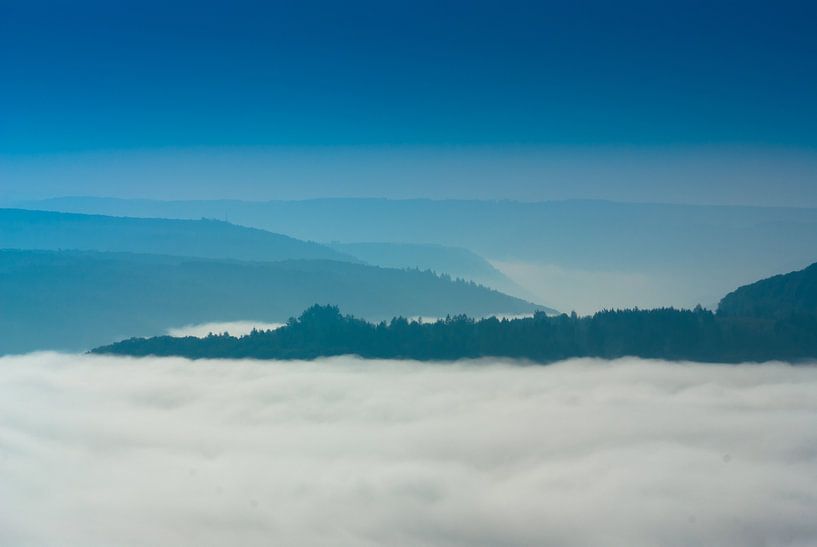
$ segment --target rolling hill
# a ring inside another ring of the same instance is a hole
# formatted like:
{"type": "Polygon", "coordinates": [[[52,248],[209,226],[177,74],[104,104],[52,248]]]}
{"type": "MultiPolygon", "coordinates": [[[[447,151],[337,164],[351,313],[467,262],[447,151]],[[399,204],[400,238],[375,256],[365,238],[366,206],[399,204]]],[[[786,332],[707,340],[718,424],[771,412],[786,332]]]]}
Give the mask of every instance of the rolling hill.
{"type": "Polygon", "coordinates": [[[503,201],[351,198],[255,202],[228,200],[202,201],[166,201],[79,197],[69,197],[27,202],[25,206],[58,211],[172,218],[228,217],[238,224],[291,234],[295,237],[317,241],[427,243],[464,247],[488,259],[532,260],[586,268],[660,267],[671,268],[704,259],[750,264],[759,258],[778,261],[778,270],[788,262],[810,263],[817,240],[817,209],[785,207],[711,206],[650,203],[623,203],[595,200],[528,202],[503,201]]]}
{"type": "Polygon", "coordinates": [[[328,245],[339,251],[357,258],[368,264],[392,268],[414,268],[424,270],[428,269],[440,274],[447,274],[453,277],[472,281],[521,298],[536,299],[531,293],[511,280],[482,257],[465,248],[430,244],[381,242],[342,243],[333,242],[328,245]]]}
{"type": "Polygon", "coordinates": [[[318,199],[298,201],[245,202],[241,201],[162,201],[95,198],[62,198],[26,204],[45,209],[155,217],[190,218],[229,216],[232,222],[285,233],[313,241],[427,243],[466,248],[490,261],[506,275],[554,307],[588,312],[607,307],[639,307],[712,305],[735,287],[782,272],[802,268],[812,262],[817,244],[817,208],[713,206],[649,203],[623,203],[587,200],[530,202],[461,200],[318,199]]]}
{"type": "Polygon", "coordinates": [[[690,310],[667,308],[647,310],[609,310],[582,317],[575,314],[554,316],[536,313],[531,317],[502,320],[491,318],[476,320],[461,315],[432,323],[420,323],[397,319],[377,325],[340,312],[336,306],[312,306],[280,329],[241,336],[175,337],[132,338],[98,348],[93,352],[138,356],[154,355],[212,358],[308,359],[349,354],[378,359],[451,360],[485,357],[521,358],[543,363],[578,357],[613,359],[627,357],[684,361],[739,363],[775,360],[812,363],[817,356],[817,282],[817,264],[803,271],[767,279],[737,290],[725,299],[718,314],[700,307],[690,310]]]}
{"type": "Polygon", "coordinates": [[[313,259],[270,262],[252,262],[141,254],[68,251],[38,251],[0,250],[0,353],[13,353],[47,349],[81,350],[122,337],[155,335],[186,324],[246,320],[282,322],[314,303],[341,305],[359,316],[378,321],[398,315],[435,317],[463,313],[474,315],[530,313],[542,307],[468,282],[456,281],[427,272],[382,268],[349,262],[313,259]]]}
{"type": "Polygon", "coordinates": [[[764,279],[737,289],[723,298],[718,307],[718,315],[729,316],[763,318],[783,318],[793,315],[817,315],[817,262],[805,269],[764,279]]]}
{"type": "Polygon", "coordinates": [[[190,220],[104,216],[17,209],[0,209],[0,249],[83,250],[178,255],[206,258],[222,258],[257,261],[271,261],[293,259],[319,259],[357,261],[352,257],[320,244],[301,240],[255,228],[249,228],[211,219],[190,220]]]}

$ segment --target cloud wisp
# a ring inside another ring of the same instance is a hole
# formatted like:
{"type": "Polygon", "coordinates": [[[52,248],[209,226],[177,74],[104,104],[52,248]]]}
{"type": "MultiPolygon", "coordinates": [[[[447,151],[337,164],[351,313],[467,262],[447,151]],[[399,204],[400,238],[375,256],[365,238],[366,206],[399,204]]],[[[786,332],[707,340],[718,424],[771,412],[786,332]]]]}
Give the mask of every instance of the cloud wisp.
{"type": "Polygon", "coordinates": [[[347,357],[314,362],[188,361],[181,359],[136,359],[44,353],[0,358],[0,544],[17,546],[416,545],[730,545],[817,545],[817,367],[779,364],[729,366],[661,363],[628,359],[611,362],[577,360],[544,367],[489,361],[452,364],[370,361],[347,357]]]}
{"type": "Polygon", "coordinates": [[[202,338],[212,334],[220,334],[227,333],[233,336],[242,336],[250,333],[253,329],[260,330],[274,330],[283,326],[283,323],[273,323],[257,321],[234,321],[232,322],[216,322],[186,325],[181,327],[168,329],[167,334],[171,336],[178,337],[192,336],[202,338]]]}

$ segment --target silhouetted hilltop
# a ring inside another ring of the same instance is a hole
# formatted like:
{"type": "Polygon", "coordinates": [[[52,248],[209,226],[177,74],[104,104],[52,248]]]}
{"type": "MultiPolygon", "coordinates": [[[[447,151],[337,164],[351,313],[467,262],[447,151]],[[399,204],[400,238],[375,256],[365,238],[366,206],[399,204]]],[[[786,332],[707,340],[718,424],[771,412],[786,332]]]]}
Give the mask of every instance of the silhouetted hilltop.
{"type": "Polygon", "coordinates": [[[194,323],[246,320],[281,322],[315,303],[336,302],[360,316],[376,320],[397,314],[431,316],[461,313],[476,315],[529,313],[543,308],[472,283],[459,282],[428,272],[382,268],[355,263],[324,260],[291,260],[272,262],[248,262],[120,253],[30,251],[0,250],[0,353],[50,349],[83,350],[117,338],[160,334],[170,328],[194,323]]]}
{"type": "Polygon", "coordinates": [[[536,202],[413,199],[403,200],[352,198],[257,202],[229,200],[201,201],[160,201],[75,197],[28,203],[27,207],[82,212],[170,218],[224,217],[226,213],[233,222],[316,241],[430,243],[466,248],[491,261],[503,263],[502,271],[556,308],[591,307],[590,303],[669,303],[683,307],[716,303],[724,294],[738,286],[781,272],[802,268],[812,262],[817,244],[817,208],[714,206],[576,200],[536,202]],[[643,294],[632,288],[626,298],[607,298],[599,286],[615,286],[623,276],[625,290],[630,282],[644,288],[643,294]],[[556,271],[531,271],[506,267],[521,263],[554,266],[556,271]]]}
{"type": "Polygon", "coordinates": [[[320,357],[353,354],[368,358],[434,360],[491,357],[521,358],[538,362],[549,362],[576,357],[593,357],[609,359],[628,356],[669,360],[685,360],[705,362],[736,362],[778,359],[795,360],[817,357],[817,321],[814,316],[767,325],[719,317],[704,309],[688,310],[667,309],[607,311],[584,317],[562,315],[553,317],[538,312],[532,318],[475,320],[465,316],[455,316],[432,323],[421,323],[399,318],[376,324],[342,314],[334,306],[317,306],[308,309],[297,319],[274,331],[255,332],[242,337],[213,335],[203,338],[165,336],[146,339],[135,338],[98,348],[92,352],[139,356],[177,356],[200,358],[311,359],[320,357]]]}
{"type": "Polygon", "coordinates": [[[441,274],[445,273],[453,277],[472,281],[522,298],[531,299],[533,296],[494,267],[484,258],[466,248],[431,244],[379,242],[343,243],[332,242],[329,246],[339,251],[355,257],[369,264],[393,268],[417,268],[423,270],[429,269],[441,274]]]}
{"type": "MultiPolygon", "coordinates": [[[[463,314],[430,324],[396,318],[388,323],[373,324],[341,313],[337,307],[312,307],[281,329],[267,332],[256,332],[244,337],[213,336],[203,339],[162,337],[147,339],[132,339],[100,348],[94,352],[133,355],[176,355],[194,358],[312,359],[317,357],[350,354],[374,358],[407,358],[425,360],[446,360],[487,356],[517,358],[546,362],[573,357],[614,358],[628,356],[673,360],[688,360],[708,362],[730,362],[817,359],[817,315],[813,308],[813,266],[797,275],[780,276],[752,285],[752,295],[747,287],[735,292],[747,302],[743,307],[734,306],[734,314],[724,312],[716,314],[698,307],[693,310],[664,309],[603,311],[587,317],[562,315],[553,317],[538,312],[531,318],[504,320],[492,318],[476,321],[463,314]],[[768,305],[765,293],[784,296],[790,311],[786,313],[782,307],[768,305]]],[[[727,308],[736,297],[724,298],[727,308]]]]}
{"type": "Polygon", "coordinates": [[[646,203],[624,203],[595,200],[576,200],[535,202],[456,200],[349,198],[254,202],[231,200],[169,201],[82,197],[67,197],[25,203],[26,208],[150,217],[177,218],[223,217],[226,213],[234,222],[317,241],[373,241],[415,243],[433,243],[463,247],[489,259],[546,261],[550,264],[591,269],[639,270],[691,268],[698,271],[703,261],[727,267],[761,269],[760,261],[777,271],[789,264],[806,264],[817,247],[817,209],[785,207],[712,206],[646,203]]]}
{"type": "Polygon", "coordinates": [[[724,316],[737,316],[778,319],[794,315],[817,315],[817,262],[802,270],[775,276],[739,288],[722,299],[718,307],[718,314],[724,316]]]}
{"type": "Polygon", "coordinates": [[[51,250],[71,249],[172,255],[262,261],[294,259],[324,259],[366,263],[391,268],[407,268],[429,270],[468,280],[529,300],[534,297],[506,277],[483,258],[465,249],[425,244],[373,243],[323,245],[253,228],[248,228],[213,219],[187,220],[159,218],[145,218],[61,213],[20,209],[0,209],[0,248],[51,250]]]}
{"type": "Polygon", "coordinates": [[[17,209],[0,209],[0,248],[51,250],[68,249],[176,255],[210,258],[222,258],[261,261],[270,261],[292,259],[322,259],[356,261],[353,257],[319,244],[300,240],[255,228],[249,228],[211,219],[192,220],[152,219],[62,213],[17,209]]]}

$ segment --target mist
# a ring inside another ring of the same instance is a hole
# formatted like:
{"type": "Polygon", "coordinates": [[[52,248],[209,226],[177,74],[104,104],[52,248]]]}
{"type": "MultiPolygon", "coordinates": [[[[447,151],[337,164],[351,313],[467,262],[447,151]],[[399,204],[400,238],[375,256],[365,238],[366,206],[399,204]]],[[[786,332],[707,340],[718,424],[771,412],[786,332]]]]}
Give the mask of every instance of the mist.
{"type": "Polygon", "coordinates": [[[211,334],[220,334],[227,333],[233,336],[241,336],[249,334],[254,330],[264,331],[269,330],[274,330],[283,326],[283,323],[275,323],[260,321],[232,321],[228,322],[213,322],[197,324],[193,324],[167,329],[168,336],[181,337],[191,336],[196,337],[205,337],[211,334]]]}
{"type": "Polygon", "coordinates": [[[707,146],[458,146],[420,146],[192,147],[33,154],[0,154],[0,203],[75,195],[173,200],[200,199],[283,200],[337,197],[361,197],[511,200],[531,201],[577,199],[600,199],[631,202],[817,207],[817,194],[813,182],[817,172],[817,153],[809,147],[707,146]]]}
{"type": "Polygon", "coordinates": [[[817,535],[817,367],[781,364],[699,365],[625,359],[612,362],[575,360],[544,367],[490,360],[449,364],[362,360],[348,356],[314,362],[188,361],[181,359],[136,359],[42,353],[0,358],[0,544],[20,546],[397,545],[735,545],[815,545],[817,535]]]}
{"type": "Polygon", "coordinates": [[[750,283],[755,280],[749,275],[736,272],[714,272],[710,270],[696,275],[688,272],[673,274],[649,271],[594,270],[564,267],[558,265],[521,261],[491,261],[492,265],[514,282],[524,287],[532,293],[534,301],[543,302],[563,312],[575,311],[580,314],[589,315],[605,309],[652,308],[671,306],[682,308],[692,308],[697,305],[716,310],[719,300],[737,286],[750,283]]]}

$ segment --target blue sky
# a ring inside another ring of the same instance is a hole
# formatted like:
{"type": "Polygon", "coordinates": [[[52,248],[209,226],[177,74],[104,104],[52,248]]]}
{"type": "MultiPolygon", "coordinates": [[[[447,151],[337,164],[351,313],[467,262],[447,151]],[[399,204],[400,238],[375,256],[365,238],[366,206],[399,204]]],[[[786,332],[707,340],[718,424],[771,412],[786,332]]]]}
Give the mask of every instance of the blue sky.
{"type": "MultiPolygon", "coordinates": [[[[354,148],[358,150],[474,148],[476,156],[487,146],[498,153],[520,149],[561,150],[627,149],[630,154],[659,150],[745,150],[773,156],[813,155],[817,145],[817,2],[612,2],[486,2],[480,1],[294,2],[87,2],[10,0],[0,6],[0,175],[8,195],[38,184],[34,171],[24,171],[34,157],[89,158],[89,153],[126,154],[173,149],[228,149],[234,154],[257,147],[354,148]]],[[[111,180],[109,194],[134,193],[111,180]]],[[[63,194],[83,191],[66,178],[63,194]]],[[[179,180],[180,188],[190,190],[194,182],[179,180]]]]}

